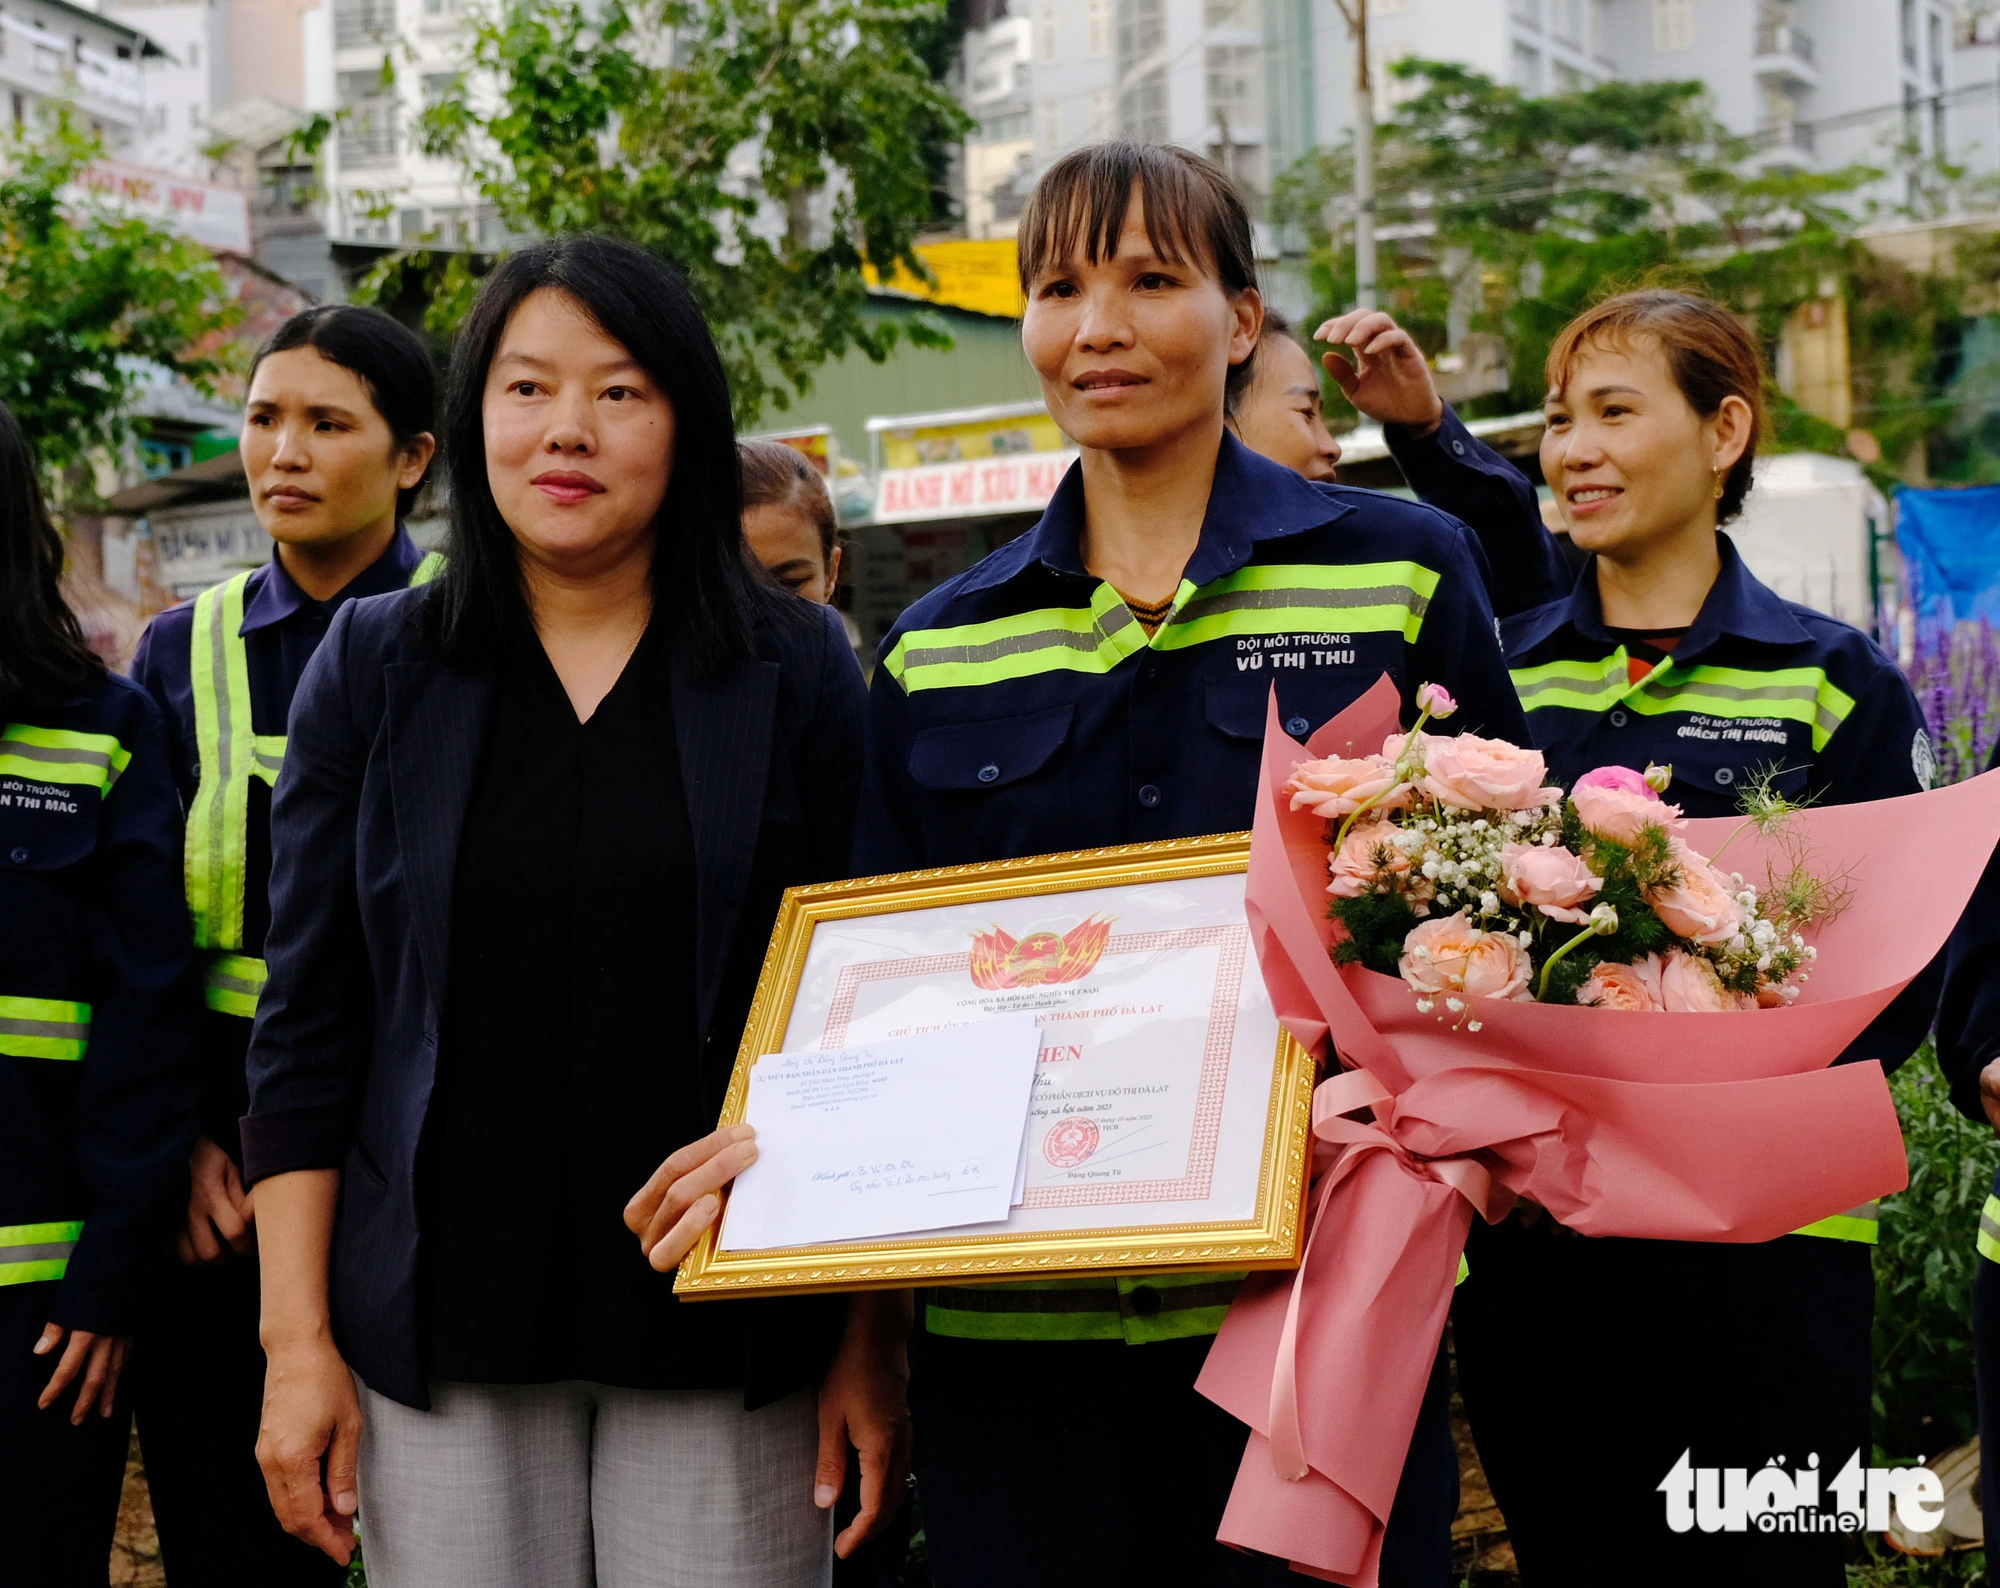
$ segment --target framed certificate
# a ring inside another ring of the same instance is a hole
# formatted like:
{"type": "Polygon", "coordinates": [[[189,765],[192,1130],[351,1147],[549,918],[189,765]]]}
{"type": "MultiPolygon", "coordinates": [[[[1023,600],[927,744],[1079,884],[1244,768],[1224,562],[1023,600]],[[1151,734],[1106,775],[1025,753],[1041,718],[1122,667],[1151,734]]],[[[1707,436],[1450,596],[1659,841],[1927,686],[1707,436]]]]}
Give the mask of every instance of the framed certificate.
{"type": "MultiPolygon", "coordinates": [[[[785,895],[721,1114],[723,1126],[743,1119],[754,1067],[764,1055],[808,1055],[985,1026],[1039,1042],[1010,1209],[1003,1220],[861,1240],[827,1240],[751,1248],[732,1244],[730,1208],[683,1260],[674,1288],[689,1298],[880,1288],[962,1279],[1294,1267],[1300,1258],[1315,1062],[1278,1024],[1253,954],[1243,895],[1250,838],[1237,834],[948,868],[792,889],[785,895]]],[[[871,1161],[812,1179],[893,1175],[898,1165],[871,1161]]]]}

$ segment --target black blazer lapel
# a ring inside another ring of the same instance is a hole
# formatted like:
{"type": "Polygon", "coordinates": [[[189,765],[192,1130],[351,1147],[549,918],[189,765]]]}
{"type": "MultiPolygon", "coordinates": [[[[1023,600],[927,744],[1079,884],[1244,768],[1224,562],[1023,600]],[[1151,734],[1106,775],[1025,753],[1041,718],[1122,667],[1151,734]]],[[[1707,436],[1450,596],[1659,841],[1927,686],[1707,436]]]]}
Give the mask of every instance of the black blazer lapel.
{"type": "Polygon", "coordinates": [[[777,664],[741,656],[713,678],[697,679],[681,646],[672,657],[672,694],[676,736],[696,853],[697,987],[699,1031],[705,1039],[720,989],[729,944],[749,881],[763,817],[780,670],[777,664]]]}
{"type": "Polygon", "coordinates": [[[431,996],[433,1019],[442,1010],[449,962],[449,926],[457,849],[495,697],[495,684],[489,676],[463,672],[432,660],[388,664],[385,671],[388,759],[395,823],[412,923],[431,996]]]}

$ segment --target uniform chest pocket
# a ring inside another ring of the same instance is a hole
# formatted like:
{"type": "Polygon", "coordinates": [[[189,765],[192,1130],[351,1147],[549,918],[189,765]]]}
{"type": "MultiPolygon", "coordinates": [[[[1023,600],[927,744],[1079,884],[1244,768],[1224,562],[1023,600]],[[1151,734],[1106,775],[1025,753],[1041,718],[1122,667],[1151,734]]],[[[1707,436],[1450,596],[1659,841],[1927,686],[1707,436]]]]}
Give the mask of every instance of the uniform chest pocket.
{"type": "Polygon", "coordinates": [[[98,796],[93,792],[23,783],[10,779],[0,779],[0,872],[56,872],[82,863],[95,851],[98,841],[98,796]]]}
{"type": "Polygon", "coordinates": [[[909,775],[920,790],[926,856],[933,864],[952,864],[1049,852],[1076,846],[1071,833],[1071,805],[1066,748],[1073,730],[1074,706],[1065,705],[1016,716],[937,726],[917,731],[908,759],[909,775]]]}
{"type": "Polygon", "coordinates": [[[1772,754],[1751,753],[1751,745],[1730,743],[1676,747],[1673,762],[1673,782],[1667,798],[1682,805],[1688,816],[1730,815],[1741,809],[1744,796],[1755,783],[1766,780],[1771,790],[1789,800],[1800,800],[1807,794],[1811,766],[1785,756],[1781,746],[1771,746],[1772,754]]]}

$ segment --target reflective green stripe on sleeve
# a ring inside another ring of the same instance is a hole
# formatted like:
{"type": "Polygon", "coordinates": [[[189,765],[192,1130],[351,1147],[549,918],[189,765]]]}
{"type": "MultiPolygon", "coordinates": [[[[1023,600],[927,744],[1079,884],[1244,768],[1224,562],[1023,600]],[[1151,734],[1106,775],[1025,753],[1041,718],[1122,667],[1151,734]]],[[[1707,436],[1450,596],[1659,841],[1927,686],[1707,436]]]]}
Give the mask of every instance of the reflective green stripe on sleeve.
{"type": "Polygon", "coordinates": [[[274,787],[282,767],[287,741],[285,736],[272,736],[258,735],[253,737],[250,769],[251,775],[260,779],[269,787],[274,787]]]}
{"type": "Polygon", "coordinates": [[[1228,638],[1299,632],[1399,632],[1406,642],[1415,642],[1440,578],[1438,572],[1412,562],[1355,564],[1251,564],[1184,595],[1176,612],[1152,642],[1155,649],[1174,650],[1228,638]]]}
{"type": "Polygon", "coordinates": [[[205,962],[203,969],[204,996],[207,1007],[219,1013],[246,1018],[253,1018],[268,974],[265,961],[247,956],[217,953],[205,962]]]}
{"type": "Polygon", "coordinates": [[[430,582],[443,572],[447,560],[441,552],[433,551],[424,555],[410,577],[409,587],[413,588],[430,582]]]}
{"type": "Polygon", "coordinates": [[[83,1228],[81,1221],[0,1226],[0,1286],[21,1284],[61,1279],[83,1228]]]}
{"type": "Polygon", "coordinates": [[[1001,1340],[1117,1340],[1139,1344],[1214,1334],[1220,1328],[1243,1274],[1191,1273],[1133,1277],[999,1283],[934,1290],[927,1294],[926,1327],[931,1333],[953,1337],[1001,1340]]]}
{"type": "Polygon", "coordinates": [[[1577,661],[1561,660],[1534,667],[1510,670],[1510,677],[1525,713],[1549,707],[1601,712],[1612,708],[1630,688],[1628,652],[1622,645],[1602,661],[1577,661]]]}
{"type": "Polygon", "coordinates": [[[1879,1242],[1880,1202],[1872,1202],[1820,1220],[1793,1232],[1794,1234],[1859,1242],[1874,1246],[1879,1242]]]}
{"type": "Polygon", "coordinates": [[[114,736],[14,723],[0,729],[0,775],[12,775],[44,783],[95,788],[101,795],[109,792],[130,761],[130,754],[114,736]]]}
{"type": "Polygon", "coordinates": [[[1469,1262],[1465,1254],[1461,1253],[1454,1282],[1454,1288],[1464,1283],[1470,1274],[1469,1262]]]}
{"type": "Polygon", "coordinates": [[[0,995],[0,1055],[56,1061],[81,1061],[86,1055],[92,1009],[87,1003],[0,995]]]}
{"type": "Polygon", "coordinates": [[[1979,1255],[1991,1261],[2000,1262],[2000,1196],[1989,1194],[1981,1210],[1976,1240],[1976,1247],[1979,1255]]]}

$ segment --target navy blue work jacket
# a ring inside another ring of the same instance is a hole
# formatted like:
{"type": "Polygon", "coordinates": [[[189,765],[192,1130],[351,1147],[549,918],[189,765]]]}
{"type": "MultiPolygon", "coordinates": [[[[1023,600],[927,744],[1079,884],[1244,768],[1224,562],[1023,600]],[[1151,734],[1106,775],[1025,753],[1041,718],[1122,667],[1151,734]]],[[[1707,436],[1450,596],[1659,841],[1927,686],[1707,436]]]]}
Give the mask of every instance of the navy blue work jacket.
{"type": "Polygon", "coordinates": [[[1489,566],[1489,595],[1494,612],[1503,619],[1561,598],[1574,582],[1571,567],[1560,542],[1541,521],[1537,489],[1510,460],[1471,434],[1454,410],[1447,406],[1437,431],[1422,437],[1399,425],[1384,426],[1384,440],[1406,480],[1419,498],[1458,518],[1478,536],[1489,566]]]}
{"type": "Polygon", "coordinates": [[[912,606],[883,641],[870,698],[868,767],[855,860],[859,870],[884,872],[1239,830],[1251,826],[1269,693],[1274,683],[1286,729],[1302,740],[1389,673],[1412,721],[1416,688],[1437,681],[1456,694],[1462,710],[1442,727],[1522,740],[1526,730],[1501,657],[1479,546],[1462,524],[1431,508],[1371,491],[1312,483],[1224,435],[1206,517],[1170,616],[1150,639],[1116,592],[1084,569],[1078,547],[1084,520],[1081,464],[1072,466],[1036,527],[912,606]]]}
{"type": "Polygon", "coordinates": [[[0,726],[0,1283],[56,1281],[46,1316],[67,1327],[112,1334],[132,1333],[146,1287],[169,1255],[173,1230],[184,1210],[196,1112],[195,1046],[201,998],[183,889],[180,805],[169,774],[166,737],[158,712],[136,684],[107,674],[81,695],[0,726]]]}
{"type": "MultiPolygon", "coordinates": [[[[2000,851],[1988,860],[1980,881],[1950,941],[1946,976],[1936,1021],[1936,1043],[1939,1066],[1949,1081],[1951,1100],[1967,1117],[1984,1124],[1987,1119],[1980,1097],[1979,1076],[1987,1064],[2000,1057],[2000,851]]],[[[1987,771],[2000,767],[2000,744],[1996,744],[1987,771]]],[[[2000,1191],[2000,1175],[1996,1175],[1996,1191],[2000,1191]]]]}
{"type": "MultiPolygon", "coordinates": [[[[423,617],[431,586],[345,605],[301,680],[274,802],[267,973],[248,1058],[250,1105],[241,1129],[247,1179],[326,1167],[343,1170],[332,1260],[331,1300],[336,1338],[348,1362],[372,1389],[413,1407],[428,1406],[418,1319],[418,1153],[436,1074],[439,1018],[446,1006],[453,894],[459,841],[495,702],[497,671],[449,665],[434,652],[423,617]]],[[[661,903],[695,913],[698,1062],[703,1108],[718,1111],[784,887],[844,876],[859,781],[863,682],[836,614],[772,594],[750,654],[703,679],[677,644],[670,662],[674,728],[696,851],[695,898],[661,903]]],[[[700,1305],[744,1307],[745,1385],[752,1400],[773,1399],[817,1378],[835,1343],[846,1304],[840,1297],[700,1305]]]]}
{"type": "MultiPolygon", "coordinates": [[[[248,663],[253,733],[282,737],[301,677],[337,612],[350,600],[406,588],[424,554],[400,527],[382,555],[324,603],[304,593],[276,557],[252,572],[245,590],[242,634],[248,663]]],[[[171,770],[184,808],[192,804],[201,779],[191,676],[192,600],[158,613],[142,636],[130,670],[162,709],[168,723],[171,770]]],[[[251,1023],[241,1017],[203,1010],[201,1131],[240,1161],[236,1121],[248,1109],[244,1065],[251,1023]]],[[[270,789],[253,777],[248,790],[243,954],[260,958],[269,918],[270,789]]]]}

